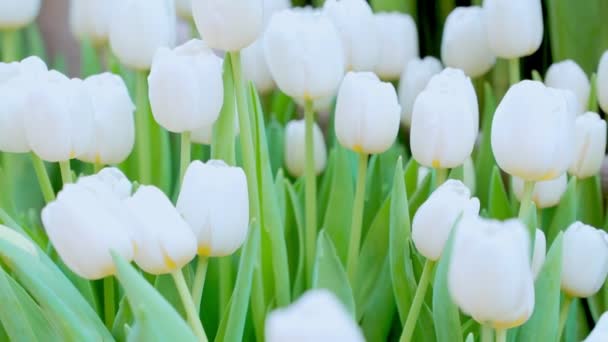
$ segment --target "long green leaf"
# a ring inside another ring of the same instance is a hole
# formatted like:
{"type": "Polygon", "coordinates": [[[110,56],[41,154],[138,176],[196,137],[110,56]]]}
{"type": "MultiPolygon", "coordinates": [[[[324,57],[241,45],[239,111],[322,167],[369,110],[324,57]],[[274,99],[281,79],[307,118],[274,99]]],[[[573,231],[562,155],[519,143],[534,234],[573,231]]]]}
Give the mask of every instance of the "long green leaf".
{"type": "Polygon", "coordinates": [[[304,291],[305,285],[305,280],[304,267],[305,263],[304,254],[305,249],[304,242],[305,238],[303,220],[303,211],[301,203],[292,184],[285,179],[285,187],[287,194],[286,225],[286,233],[291,271],[292,279],[294,278],[292,294],[295,299],[304,291]]]}
{"type": "Polygon", "coordinates": [[[601,227],[603,222],[603,211],[604,213],[601,183],[601,178],[597,175],[592,177],[577,181],[579,185],[578,190],[578,202],[577,214],[578,219],[586,224],[596,227],[601,227]]]}
{"type": "Polygon", "coordinates": [[[488,201],[488,211],[491,217],[497,219],[501,219],[503,220],[512,217],[514,215],[502,178],[501,173],[498,167],[494,166],[490,182],[488,201]]]}
{"type": "Polygon", "coordinates": [[[390,274],[390,267],[388,259],[385,257],[384,262],[381,267],[377,280],[377,286],[370,295],[369,301],[370,305],[366,309],[361,322],[361,326],[365,336],[368,341],[387,341],[388,337],[396,310],[392,288],[390,274]]]}
{"type": "Polygon", "coordinates": [[[572,223],[576,221],[577,209],[577,202],[576,195],[577,181],[576,177],[571,177],[566,190],[555,212],[549,228],[546,232],[547,240],[547,245],[550,246],[554,239],[555,239],[559,232],[564,230],[572,223]]]}
{"type": "Polygon", "coordinates": [[[213,136],[211,150],[211,158],[224,160],[228,165],[235,165],[236,160],[235,153],[235,122],[236,118],[235,105],[235,92],[231,60],[230,54],[226,54],[224,59],[223,68],[223,77],[224,97],[222,109],[220,115],[213,128],[213,136]]]}
{"type": "Polygon", "coordinates": [[[477,191],[482,207],[488,207],[488,201],[489,193],[487,190],[490,185],[491,176],[496,163],[491,146],[491,132],[492,122],[496,106],[496,98],[490,84],[484,82],[484,102],[480,143],[476,157],[475,162],[476,171],[477,191]]]}

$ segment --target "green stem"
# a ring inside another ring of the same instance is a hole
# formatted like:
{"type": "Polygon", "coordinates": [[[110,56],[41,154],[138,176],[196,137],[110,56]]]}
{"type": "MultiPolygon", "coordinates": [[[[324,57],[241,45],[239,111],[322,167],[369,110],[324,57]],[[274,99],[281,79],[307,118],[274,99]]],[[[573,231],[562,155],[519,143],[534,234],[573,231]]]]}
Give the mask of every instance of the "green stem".
{"type": "Polygon", "coordinates": [[[219,309],[220,317],[223,317],[224,313],[227,309],[229,304],[230,298],[232,291],[232,267],[233,269],[232,263],[231,256],[227,256],[223,257],[217,258],[216,259],[218,263],[219,281],[219,309]]]}
{"type": "Polygon", "coordinates": [[[104,167],[104,164],[97,162],[96,161],[93,165],[93,169],[95,174],[96,174],[101,171],[104,167]]]}
{"type": "Polygon", "coordinates": [[[181,300],[183,305],[186,312],[188,322],[196,336],[200,342],[207,342],[208,340],[196,309],[189,291],[184,277],[181,269],[180,269],[172,273],[171,274],[173,278],[181,300]]]}
{"type": "Polygon", "coordinates": [[[573,298],[572,297],[568,295],[564,295],[564,300],[562,303],[560,311],[559,321],[558,332],[557,341],[560,341],[567,319],[570,307],[573,300],[573,298]]]}
{"type": "Polygon", "coordinates": [[[70,164],[70,160],[65,160],[67,161],[60,161],[59,163],[62,180],[64,185],[69,183],[73,183],[72,173],[70,164]]]}
{"type": "Polygon", "coordinates": [[[106,327],[111,330],[112,329],[115,316],[115,297],[114,280],[111,276],[103,279],[104,295],[104,314],[106,327]]]}
{"type": "Polygon", "coordinates": [[[531,209],[532,205],[532,197],[534,189],[535,183],[534,181],[524,181],[524,188],[522,198],[520,204],[520,206],[518,218],[524,221],[529,214],[529,210],[531,209]]]}
{"type": "Polygon", "coordinates": [[[48,203],[55,199],[55,194],[49,177],[44,163],[35,153],[30,153],[33,165],[45,202],[48,203]]]}
{"type": "Polygon", "coordinates": [[[136,112],[135,116],[136,134],[136,151],[138,166],[139,182],[142,184],[151,184],[152,178],[151,168],[152,168],[151,162],[150,137],[150,123],[148,111],[148,92],[147,71],[138,71],[136,75],[136,112]]]}
{"type": "Polygon", "coordinates": [[[514,59],[509,59],[509,81],[510,85],[512,85],[520,81],[521,74],[520,73],[520,60],[517,58],[512,58],[514,59]]]}
{"type": "Polygon", "coordinates": [[[190,140],[191,132],[182,132],[181,135],[180,163],[180,184],[182,180],[183,182],[183,178],[191,160],[191,138],[190,140]]]}
{"type": "Polygon", "coordinates": [[[207,270],[208,262],[208,258],[204,256],[199,255],[192,288],[192,296],[196,312],[200,312],[201,303],[202,297],[205,281],[207,270]]]}
{"type": "Polygon", "coordinates": [[[19,35],[19,31],[10,29],[2,32],[2,61],[7,63],[19,60],[18,51],[19,35]]]}
{"type": "Polygon", "coordinates": [[[444,168],[437,168],[436,171],[436,186],[437,188],[443,184],[447,179],[449,170],[444,168]]]}
{"type": "Polygon", "coordinates": [[[400,342],[410,342],[419,316],[420,310],[424,301],[427,289],[432,277],[433,270],[436,263],[433,261],[427,259],[424,265],[423,271],[408,314],[400,340],[400,342]]]}
{"type": "Polygon", "coordinates": [[[489,325],[483,324],[481,326],[481,336],[480,341],[483,342],[492,342],[493,338],[493,332],[492,328],[489,325]]]}
{"type": "Polygon", "coordinates": [[[496,329],[496,342],[506,342],[507,340],[507,329],[496,329]]]}
{"type": "Polygon", "coordinates": [[[314,264],[314,259],[316,247],[317,224],[316,191],[316,176],[315,171],[313,130],[314,126],[314,109],[312,100],[305,100],[305,171],[304,175],[305,179],[305,208],[306,218],[305,222],[306,226],[305,232],[306,236],[305,244],[306,252],[305,256],[307,274],[307,278],[312,284],[312,276],[314,264]]]}
{"type": "Polygon", "coordinates": [[[358,160],[358,169],[356,189],[353,207],[353,211],[347,262],[347,271],[351,284],[355,284],[360,244],[361,236],[363,213],[365,193],[366,174],[367,170],[368,155],[364,153],[359,153],[358,160]]]}

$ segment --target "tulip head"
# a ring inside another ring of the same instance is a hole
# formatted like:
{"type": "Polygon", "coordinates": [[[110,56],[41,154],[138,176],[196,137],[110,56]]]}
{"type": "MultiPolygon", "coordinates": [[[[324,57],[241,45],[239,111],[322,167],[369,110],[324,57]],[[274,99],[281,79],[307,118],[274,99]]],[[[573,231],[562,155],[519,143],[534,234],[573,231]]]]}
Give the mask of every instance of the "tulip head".
{"type": "Polygon", "coordinates": [[[443,68],[440,61],[433,57],[427,56],[422,59],[416,58],[410,60],[407,64],[401,76],[399,84],[399,99],[402,107],[401,122],[405,126],[410,127],[414,103],[417,97],[425,88],[432,77],[440,72],[443,68]]]}
{"type": "Polygon", "coordinates": [[[241,57],[243,72],[245,79],[251,81],[255,86],[259,93],[266,94],[275,89],[276,85],[268,66],[264,49],[263,36],[241,51],[241,57]]]}
{"type": "Polygon", "coordinates": [[[608,50],[602,54],[598,67],[597,74],[597,96],[598,102],[601,108],[604,112],[608,112],[608,50]]]}
{"type": "Polygon", "coordinates": [[[592,112],[588,112],[583,115],[577,117],[575,125],[575,142],[574,140],[575,149],[573,161],[568,169],[569,173],[581,179],[596,175],[600,170],[605,153],[607,136],[606,127],[606,122],[596,113],[592,112]]]}
{"type": "Polygon", "coordinates": [[[93,0],[74,0],[70,2],[70,27],[73,34],[80,40],[88,40],[96,45],[104,45],[108,39],[111,18],[113,13],[119,4],[116,0],[107,0],[103,1],[93,0]]]}
{"type": "Polygon", "coordinates": [[[375,22],[375,26],[379,48],[378,58],[375,69],[376,74],[381,78],[385,80],[397,80],[400,76],[408,62],[413,59],[419,57],[418,38],[418,34],[415,22],[409,15],[400,13],[378,13],[374,15],[375,22]]]}
{"type": "MultiPolygon", "coordinates": [[[[285,130],[284,151],[284,158],[286,167],[290,174],[296,177],[303,176],[306,163],[305,150],[306,152],[305,137],[305,120],[292,120],[287,125],[285,130]]],[[[313,126],[313,139],[314,167],[317,175],[321,173],[325,168],[327,160],[326,146],[323,134],[316,122],[313,126]]]]}
{"type": "MultiPolygon", "coordinates": [[[[532,200],[535,204],[537,208],[547,208],[555,206],[559,203],[566,190],[568,181],[566,173],[565,173],[552,180],[535,182],[532,196],[532,200]]],[[[521,201],[524,194],[524,180],[514,176],[512,179],[512,188],[517,198],[521,201]]]]}
{"type": "Polygon", "coordinates": [[[576,98],[576,106],[577,114],[584,113],[588,106],[591,87],[590,82],[586,74],[578,64],[572,60],[567,60],[552,64],[548,69],[545,78],[545,84],[549,87],[568,90],[572,91],[576,98]]]}
{"type": "Polygon", "coordinates": [[[0,3],[0,30],[9,29],[18,29],[26,26],[35,19],[39,12],[41,4],[41,0],[2,0],[0,3]]]}
{"type": "Polygon", "coordinates": [[[595,326],[591,332],[583,342],[602,342],[608,340],[608,312],[604,312],[600,317],[595,326]]]}

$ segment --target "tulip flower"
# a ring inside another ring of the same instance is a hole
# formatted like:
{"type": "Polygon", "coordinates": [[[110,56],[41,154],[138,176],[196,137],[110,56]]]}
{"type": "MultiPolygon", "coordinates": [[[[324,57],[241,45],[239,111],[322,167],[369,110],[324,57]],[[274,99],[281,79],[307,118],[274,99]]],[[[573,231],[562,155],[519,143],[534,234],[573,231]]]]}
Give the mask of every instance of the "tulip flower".
{"type": "Polygon", "coordinates": [[[595,326],[591,332],[583,342],[602,342],[608,340],[608,312],[604,312],[600,317],[595,326]]]}
{"type": "Polygon", "coordinates": [[[546,256],[546,238],[544,232],[540,229],[536,229],[536,233],[534,243],[535,243],[534,248],[531,266],[535,279],[538,275],[544,264],[546,256]]]}
{"type": "Polygon", "coordinates": [[[469,7],[457,7],[448,15],[444,27],[441,46],[441,56],[442,60],[446,66],[461,69],[470,77],[474,78],[483,75],[492,68],[496,61],[496,57],[489,47],[485,25],[483,19],[483,12],[481,7],[475,6],[469,7]]]}
{"type": "Polygon", "coordinates": [[[103,198],[108,198],[107,204],[115,204],[112,199],[124,200],[131,196],[132,188],[132,184],[120,169],[113,167],[106,167],[95,174],[79,178],[77,184],[92,191],[94,191],[97,196],[103,198]]]}
{"type": "Polygon", "coordinates": [[[323,11],[332,21],[339,32],[344,52],[346,69],[356,71],[373,71],[379,58],[379,47],[378,32],[376,32],[375,20],[370,5],[364,0],[329,0],[324,3],[323,11]]]}
{"type": "MultiPolygon", "coordinates": [[[[285,130],[284,151],[285,153],[284,158],[287,169],[292,176],[299,177],[304,175],[305,163],[305,124],[304,120],[293,120],[288,123],[285,130]]],[[[314,158],[315,172],[318,176],[324,170],[327,162],[327,157],[326,146],[323,134],[315,122],[313,130],[314,150],[314,158]]]]}
{"type": "Polygon", "coordinates": [[[175,2],[176,14],[183,19],[187,21],[191,21],[193,17],[192,12],[192,0],[174,0],[175,2]]]}
{"type": "Polygon", "coordinates": [[[588,106],[591,87],[590,82],[586,74],[578,64],[572,60],[566,60],[561,62],[552,64],[547,71],[545,78],[545,84],[550,87],[554,88],[570,90],[576,95],[577,105],[576,104],[577,114],[584,113],[588,106]]]}
{"type": "Polygon", "coordinates": [[[0,0],[0,30],[14,29],[18,29],[26,26],[35,19],[39,12],[41,4],[41,0],[0,0]]]}
{"type": "Polygon", "coordinates": [[[410,127],[413,107],[417,97],[424,89],[432,77],[440,72],[443,68],[440,61],[433,57],[427,56],[422,59],[416,58],[410,60],[407,64],[401,76],[399,84],[399,99],[402,107],[401,122],[405,126],[410,127]]]}
{"type": "Polygon", "coordinates": [[[448,271],[448,288],[453,301],[467,314],[471,315],[478,323],[490,325],[498,330],[502,330],[521,325],[527,321],[534,309],[534,277],[530,264],[530,244],[527,230],[520,220],[510,220],[502,222],[486,219],[470,215],[464,215],[458,226],[454,238],[450,265],[448,271]]]}
{"type": "Polygon", "coordinates": [[[606,122],[596,113],[588,112],[583,115],[577,117],[575,127],[575,156],[569,168],[569,173],[581,179],[596,175],[600,171],[606,148],[606,122]]]}
{"type": "MultiPolygon", "coordinates": [[[[552,180],[535,182],[532,194],[532,200],[535,204],[537,208],[547,208],[555,206],[559,203],[566,190],[568,181],[566,174],[565,173],[560,176],[552,180]]],[[[522,202],[524,195],[524,181],[520,178],[516,177],[512,177],[512,188],[517,198],[522,202]]]]}
{"type": "Polygon", "coordinates": [[[602,54],[598,67],[597,72],[597,96],[599,104],[601,108],[604,112],[608,112],[608,50],[602,54]]]}
{"type": "Polygon", "coordinates": [[[272,17],[275,13],[291,7],[291,0],[263,0],[264,12],[264,25],[266,26],[269,22],[272,17]]]}
{"type": "Polygon", "coordinates": [[[379,43],[379,56],[375,70],[376,74],[381,78],[387,80],[397,80],[400,76],[408,62],[413,59],[419,57],[418,38],[418,34],[415,22],[409,15],[398,13],[378,13],[374,15],[377,34],[377,39],[379,43]]]}
{"type": "Polygon", "coordinates": [[[262,33],[264,9],[262,0],[199,0],[192,3],[192,10],[195,23],[198,30],[202,38],[211,48],[226,51],[233,52],[241,50],[249,45],[262,33]]]}
{"type": "Polygon", "coordinates": [[[252,82],[260,94],[266,94],[275,89],[276,85],[268,66],[264,49],[263,39],[262,37],[241,51],[241,56],[242,58],[243,72],[245,79],[252,82]]]}
{"type": "Polygon", "coordinates": [[[110,24],[109,40],[112,51],[121,62],[129,67],[140,70],[146,70],[150,68],[156,51],[162,47],[170,47],[175,43],[176,35],[175,29],[176,21],[173,1],[163,0],[122,0],[114,10],[110,24]]]}
{"type": "Polygon", "coordinates": [[[289,341],[296,342],[326,342],[339,341],[362,342],[366,340],[357,324],[332,292],[324,289],[314,289],[303,294],[296,302],[285,308],[276,309],[269,314],[266,320],[266,342],[273,342],[289,341]]]}
{"type": "Polygon", "coordinates": [[[569,296],[585,298],[593,295],[598,292],[604,283],[608,274],[608,235],[602,230],[597,229],[579,222],[575,222],[567,228],[563,236],[563,257],[562,262],[561,285],[562,290],[569,296]]]}
{"type": "Polygon", "coordinates": [[[97,45],[105,44],[108,39],[110,28],[110,23],[113,13],[120,4],[115,0],[108,0],[104,1],[94,0],[72,0],[70,3],[70,28],[75,37],[81,40],[87,39],[97,45]]]}
{"type": "Polygon", "coordinates": [[[135,107],[131,99],[124,81],[116,75],[107,73],[91,76],[84,80],[84,86],[88,95],[92,99],[94,120],[94,133],[92,137],[93,142],[85,152],[78,158],[84,161],[100,165],[105,164],[118,164],[125,160],[133,149],[135,134],[133,114],[135,107]]]}

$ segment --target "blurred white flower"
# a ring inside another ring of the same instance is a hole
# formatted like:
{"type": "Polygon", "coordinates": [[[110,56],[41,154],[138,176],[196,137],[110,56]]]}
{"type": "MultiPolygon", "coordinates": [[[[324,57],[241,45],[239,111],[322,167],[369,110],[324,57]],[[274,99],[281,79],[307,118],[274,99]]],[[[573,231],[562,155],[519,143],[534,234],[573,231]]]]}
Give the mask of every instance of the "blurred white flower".
{"type": "Polygon", "coordinates": [[[608,312],[604,312],[600,317],[595,326],[588,336],[583,342],[603,342],[608,340],[608,312]]]}
{"type": "Polygon", "coordinates": [[[381,78],[387,80],[397,80],[400,76],[408,62],[413,59],[419,57],[418,34],[415,22],[409,15],[398,13],[378,13],[374,15],[377,34],[377,40],[379,43],[379,56],[375,70],[376,74],[381,78]]]}
{"type": "Polygon", "coordinates": [[[41,4],[41,0],[0,0],[0,30],[5,29],[18,29],[28,25],[38,16],[41,4]]]}
{"type": "Polygon", "coordinates": [[[588,107],[591,85],[587,76],[580,66],[572,60],[566,60],[561,62],[552,64],[548,69],[545,78],[545,84],[550,87],[555,88],[569,90],[575,94],[577,102],[576,110],[578,114],[584,113],[588,107]]]}
{"type": "Polygon", "coordinates": [[[176,14],[183,19],[188,21],[193,19],[192,10],[192,0],[174,0],[175,4],[176,14]]]}
{"type": "Polygon", "coordinates": [[[597,86],[597,96],[599,104],[601,108],[604,112],[608,112],[608,50],[602,54],[598,67],[597,72],[597,78],[596,82],[597,86]]]}
{"type": "Polygon", "coordinates": [[[272,91],[276,86],[275,82],[268,66],[264,49],[263,36],[247,47],[242,50],[241,57],[244,76],[246,80],[253,82],[253,83],[260,94],[266,94],[272,91]]]}
{"type": "Polygon", "coordinates": [[[119,4],[117,0],[71,0],[70,5],[70,28],[75,37],[81,40],[89,40],[93,43],[99,45],[104,44],[108,39],[110,28],[111,19],[119,4]]]}
{"type": "MultiPolygon", "coordinates": [[[[305,120],[292,120],[286,125],[284,143],[284,158],[286,167],[290,174],[296,177],[300,177],[304,174],[305,166],[305,153],[306,149],[305,140],[305,120]]],[[[325,168],[327,161],[327,154],[325,141],[323,135],[319,126],[315,123],[313,126],[313,141],[314,147],[313,151],[314,157],[314,167],[317,175],[321,173],[325,168]]]]}
{"type": "Polygon", "coordinates": [[[533,254],[531,267],[535,278],[537,277],[544,264],[546,256],[546,238],[544,232],[540,229],[536,229],[535,242],[533,254]]]}
{"type": "MultiPolygon", "coordinates": [[[[535,204],[537,208],[546,208],[556,206],[560,201],[567,188],[568,179],[565,173],[554,179],[535,182],[532,196],[532,200],[535,204]]],[[[520,177],[512,176],[512,188],[517,198],[521,201],[524,194],[524,182],[520,177]]]]}
{"type": "Polygon", "coordinates": [[[432,77],[440,72],[443,68],[440,61],[433,57],[427,56],[422,59],[416,58],[410,60],[407,64],[401,76],[399,84],[399,98],[402,108],[401,119],[401,123],[408,127],[411,125],[412,112],[416,98],[424,89],[432,77]]]}
{"type": "Polygon", "coordinates": [[[569,173],[581,179],[596,175],[600,170],[605,153],[607,136],[606,127],[606,122],[596,113],[592,112],[588,112],[583,115],[577,117],[575,127],[575,156],[569,168],[569,173]]]}

